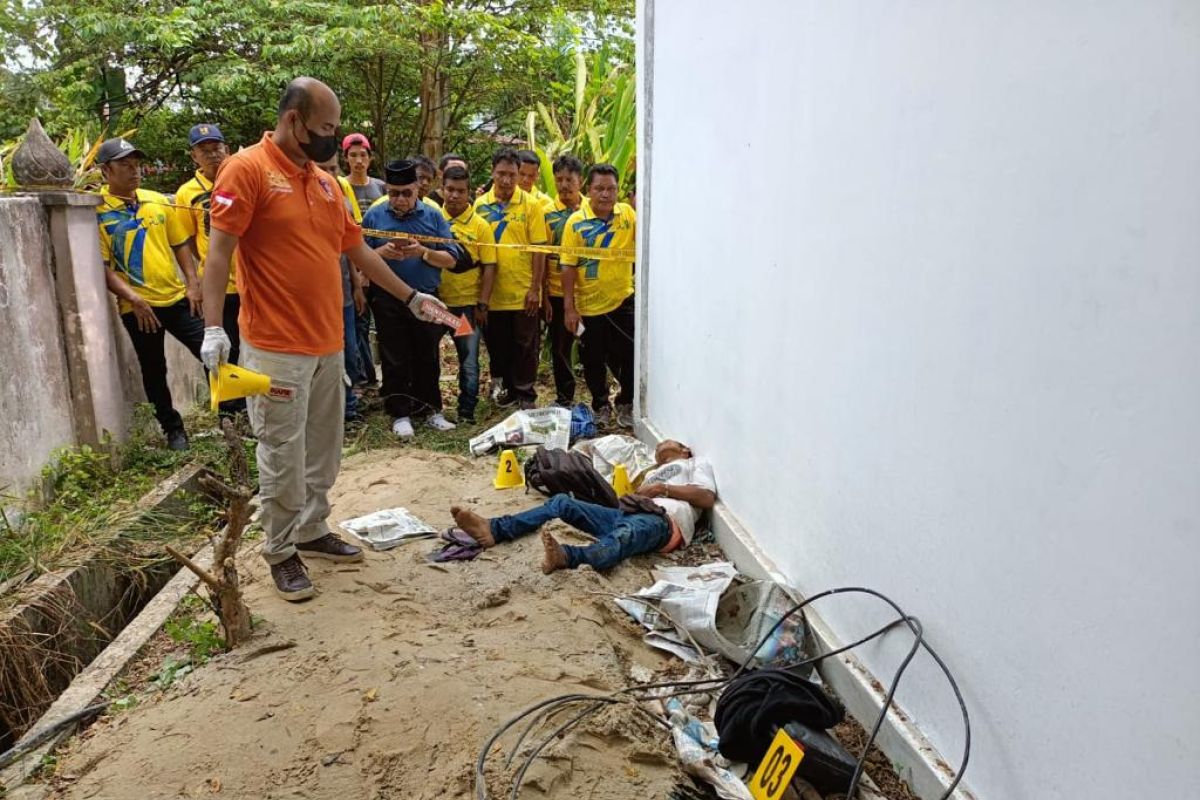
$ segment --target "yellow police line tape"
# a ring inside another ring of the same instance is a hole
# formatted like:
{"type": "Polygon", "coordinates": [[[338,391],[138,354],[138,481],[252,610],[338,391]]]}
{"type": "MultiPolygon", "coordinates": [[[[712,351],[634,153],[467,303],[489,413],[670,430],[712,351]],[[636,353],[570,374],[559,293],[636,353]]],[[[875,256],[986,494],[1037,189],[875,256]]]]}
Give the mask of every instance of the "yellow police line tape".
{"type": "MultiPolygon", "coordinates": [[[[636,259],[636,251],[631,249],[614,249],[591,247],[571,247],[551,245],[504,243],[487,244],[483,243],[467,243],[513,250],[520,252],[543,253],[560,257],[564,256],[584,258],[595,260],[624,261],[632,261],[636,259]]],[[[451,244],[464,244],[456,239],[363,228],[363,235],[375,238],[408,239],[424,242],[451,244]]],[[[31,186],[0,187],[0,192],[36,194],[50,192],[71,192],[104,198],[106,194],[92,190],[83,190],[54,186],[35,185],[31,186]]],[[[158,201],[153,201],[158,205],[190,211],[194,211],[194,206],[158,201]]],[[[107,195],[120,200],[137,200],[135,198],[107,195]]]]}
{"type": "MultiPolygon", "coordinates": [[[[560,256],[573,256],[598,260],[633,261],[636,257],[635,251],[630,249],[610,249],[591,247],[573,247],[549,245],[502,243],[493,244],[475,242],[471,243],[482,247],[506,248],[524,252],[543,253],[560,256]]],[[[362,232],[364,236],[376,238],[407,239],[423,242],[464,244],[457,239],[374,229],[363,228],[362,232]]]]}

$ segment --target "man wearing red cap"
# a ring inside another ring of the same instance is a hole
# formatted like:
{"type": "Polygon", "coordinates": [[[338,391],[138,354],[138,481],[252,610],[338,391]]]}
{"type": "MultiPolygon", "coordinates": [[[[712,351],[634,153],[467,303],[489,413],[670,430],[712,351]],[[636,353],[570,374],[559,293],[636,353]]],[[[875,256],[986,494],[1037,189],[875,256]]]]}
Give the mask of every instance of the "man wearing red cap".
{"type": "MultiPolygon", "coordinates": [[[[385,194],[385,185],[383,181],[367,174],[373,158],[372,146],[368,138],[363,133],[351,133],[344,137],[341,144],[341,149],[349,170],[347,178],[361,213],[365,213],[374,202],[385,194]]],[[[355,363],[350,365],[350,376],[356,386],[373,386],[377,383],[376,371],[370,343],[370,331],[372,323],[372,313],[369,305],[363,305],[362,309],[355,312],[356,351],[358,357],[355,363]]],[[[364,291],[368,281],[360,275],[364,291]]]]}

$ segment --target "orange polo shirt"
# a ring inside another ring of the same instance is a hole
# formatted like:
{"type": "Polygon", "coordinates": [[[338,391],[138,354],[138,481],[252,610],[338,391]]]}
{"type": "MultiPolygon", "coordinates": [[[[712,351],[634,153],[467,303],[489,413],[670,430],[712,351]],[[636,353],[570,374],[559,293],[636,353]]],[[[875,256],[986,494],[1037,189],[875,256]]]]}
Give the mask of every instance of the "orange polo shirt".
{"type": "Polygon", "coordinates": [[[241,301],[239,324],[241,335],[256,347],[268,351],[321,356],[344,350],[340,254],[363,243],[361,230],[349,214],[338,182],[309,162],[302,168],[295,165],[274,143],[268,131],[259,143],[226,159],[217,175],[211,199],[211,227],[239,237],[237,282],[241,301]]]}

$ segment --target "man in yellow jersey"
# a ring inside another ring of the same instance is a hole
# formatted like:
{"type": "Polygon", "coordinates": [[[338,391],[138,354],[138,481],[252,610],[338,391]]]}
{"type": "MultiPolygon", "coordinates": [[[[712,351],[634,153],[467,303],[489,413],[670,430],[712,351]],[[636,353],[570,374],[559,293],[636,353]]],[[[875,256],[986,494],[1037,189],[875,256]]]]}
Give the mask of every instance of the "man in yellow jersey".
{"type": "MultiPolygon", "coordinates": [[[[190,155],[197,168],[193,178],[180,186],[175,195],[175,204],[183,225],[191,238],[189,245],[197,264],[197,273],[202,279],[204,262],[208,250],[210,230],[211,195],[217,170],[229,155],[227,143],[218,126],[208,123],[201,123],[192,127],[189,133],[190,155]]],[[[236,284],[236,258],[235,254],[227,287],[223,321],[223,327],[231,341],[230,363],[238,363],[240,340],[238,329],[238,317],[240,305],[236,284]]],[[[223,415],[245,411],[245,399],[221,402],[220,410],[223,415]]]]}
{"type": "MultiPolygon", "coordinates": [[[[359,358],[357,338],[356,314],[362,312],[367,305],[361,276],[343,253],[340,257],[342,276],[342,297],[344,340],[344,369],[349,380],[345,389],[344,421],[349,425],[361,422],[362,418],[358,409],[358,398],[352,389],[353,377],[359,370],[359,358]]],[[[337,153],[329,159],[316,165],[336,179],[342,189],[345,205],[355,222],[361,225],[362,215],[353,186],[346,177],[342,175],[337,153]]]]}
{"type": "MultiPolygon", "coordinates": [[[[568,331],[577,331],[582,320],[581,358],[598,425],[612,424],[606,366],[611,370],[620,387],[616,402],[616,422],[620,427],[631,428],[634,384],[634,305],[633,260],[600,260],[565,254],[562,258],[564,299],[564,325],[568,331]]],[[[589,203],[567,219],[562,238],[563,247],[588,247],[631,251],[635,245],[636,213],[629,205],[617,202],[619,173],[611,164],[596,164],[589,171],[586,186],[589,203]]]]}
{"type": "MultiPolygon", "coordinates": [[[[546,297],[544,307],[551,343],[551,357],[557,405],[569,408],[574,402],[576,382],[572,364],[575,334],[563,325],[564,307],[560,260],[555,254],[547,257],[546,297]]],[[[583,166],[581,161],[573,156],[565,154],[554,160],[553,168],[558,199],[550,200],[545,217],[552,245],[560,245],[566,221],[585,201],[581,194],[583,166]]]]}
{"type": "Polygon", "coordinates": [[[469,175],[464,166],[447,166],[443,171],[441,193],[443,200],[442,213],[451,226],[454,237],[463,245],[461,251],[465,256],[456,267],[442,274],[438,295],[455,315],[464,314],[475,322],[475,329],[470,336],[452,337],[459,361],[458,422],[473,422],[479,392],[479,346],[482,328],[487,322],[487,305],[491,297],[496,271],[496,250],[491,226],[473,208],[469,175]]]}
{"type": "Polygon", "coordinates": [[[101,189],[103,201],[97,210],[101,253],[106,266],[107,289],[118,297],[121,322],[127,330],[141,368],[143,388],[171,450],[187,450],[188,441],[180,413],[174,408],[168,385],[164,334],[168,332],[199,358],[204,331],[199,280],[188,242],[189,236],[180,218],[161,194],[140,188],[142,152],[122,137],[106,140],[98,149],[96,159],[106,183],[101,189]],[[176,261],[184,276],[180,281],[176,261]]]}
{"type": "MultiPolygon", "coordinates": [[[[504,391],[496,400],[501,405],[519,404],[523,408],[533,408],[536,403],[535,383],[539,356],[541,293],[545,270],[545,253],[533,253],[510,247],[498,247],[497,252],[497,273],[492,293],[488,299],[487,319],[484,336],[493,368],[493,375],[503,381],[504,391]]],[[[543,204],[517,186],[519,158],[513,150],[505,148],[493,155],[492,188],[476,200],[475,209],[491,226],[497,244],[544,244],[548,243],[543,204]]]]}
{"type": "Polygon", "coordinates": [[[538,154],[531,150],[524,149],[516,152],[519,158],[518,179],[518,184],[521,189],[543,204],[550,205],[554,200],[536,186],[541,176],[541,160],[538,154]]]}
{"type": "Polygon", "coordinates": [[[428,197],[440,206],[443,205],[444,198],[440,192],[440,182],[447,168],[457,166],[469,172],[468,164],[466,160],[462,155],[453,152],[444,154],[438,162],[438,175],[434,182],[436,185],[429,193],[428,197]]]}

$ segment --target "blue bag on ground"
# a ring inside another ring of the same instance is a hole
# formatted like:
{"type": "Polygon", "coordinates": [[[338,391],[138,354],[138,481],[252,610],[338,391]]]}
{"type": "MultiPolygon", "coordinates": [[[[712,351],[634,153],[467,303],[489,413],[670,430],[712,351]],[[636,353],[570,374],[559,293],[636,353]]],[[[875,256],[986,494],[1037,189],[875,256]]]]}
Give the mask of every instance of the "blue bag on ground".
{"type": "Polygon", "coordinates": [[[596,437],[598,433],[592,409],[586,403],[579,403],[574,406],[571,412],[570,435],[570,440],[572,444],[580,439],[588,439],[596,437]]]}

